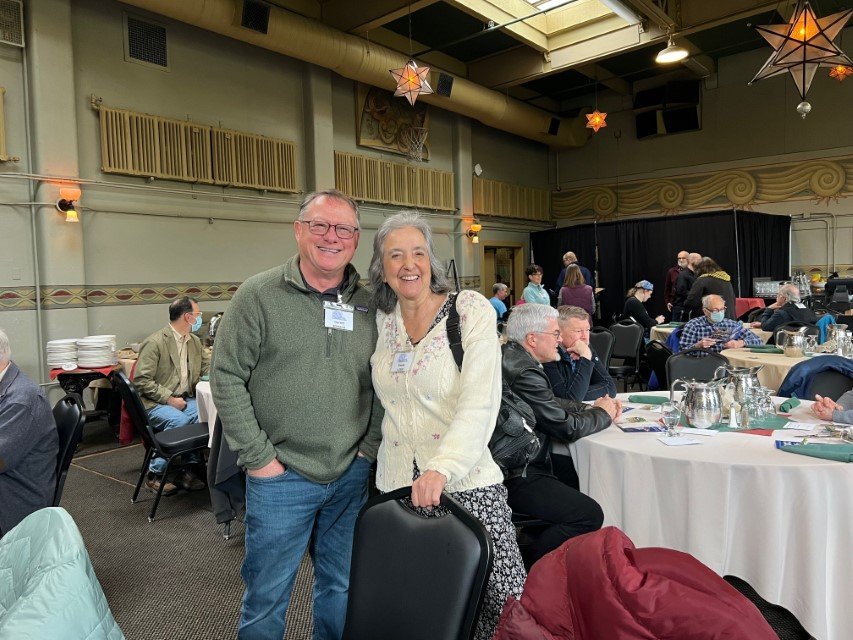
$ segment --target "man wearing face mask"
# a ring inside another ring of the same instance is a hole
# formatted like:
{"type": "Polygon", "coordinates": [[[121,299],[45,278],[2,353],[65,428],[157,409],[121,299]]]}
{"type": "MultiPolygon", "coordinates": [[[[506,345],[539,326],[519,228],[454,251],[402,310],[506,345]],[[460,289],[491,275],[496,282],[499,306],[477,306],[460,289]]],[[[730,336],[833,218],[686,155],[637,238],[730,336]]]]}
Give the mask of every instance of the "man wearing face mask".
{"type": "MultiPolygon", "coordinates": [[[[194,333],[201,328],[202,314],[195,299],[184,296],[169,304],[169,324],[145,339],[141,346],[133,381],[140,395],[151,425],[155,431],[166,430],[198,422],[198,414],[195,397],[195,388],[201,376],[208,374],[210,359],[204,355],[200,339],[194,333]]],[[[177,491],[177,486],[163,477],[166,464],[165,459],[154,456],[150,463],[146,487],[156,492],[162,482],[166,483],[163,489],[163,495],[171,495],[177,491]]],[[[206,485],[186,466],[178,481],[185,490],[202,490],[206,485]]],[[[195,453],[189,462],[200,462],[200,457],[195,453]]]]}
{"type": "Polygon", "coordinates": [[[762,344],[761,339],[740,323],[725,317],[726,311],[726,305],[722,297],[718,295],[711,294],[702,298],[702,305],[703,315],[689,321],[683,328],[679,342],[680,351],[691,349],[702,349],[718,353],[724,349],[733,348],[741,348],[745,346],[757,346],[762,344]]]}

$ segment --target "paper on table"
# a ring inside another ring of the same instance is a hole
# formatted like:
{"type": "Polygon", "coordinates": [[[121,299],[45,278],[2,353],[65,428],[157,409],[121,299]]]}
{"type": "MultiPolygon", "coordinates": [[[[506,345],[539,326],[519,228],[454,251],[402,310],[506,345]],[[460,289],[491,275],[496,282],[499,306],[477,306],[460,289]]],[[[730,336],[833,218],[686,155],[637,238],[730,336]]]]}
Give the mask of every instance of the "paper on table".
{"type": "Polygon", "coordinates": [[[661,437],[657,438],[657,440],[668,446],[680,446],[697,444],[701,444],[701,442],[692,438],[688,437],[680,436],[682,437],[661,437]]]}
{"type": "Polygon", "coordinates": [[[709,437],[712,436],[716,436],[719,432],[715,430],[711,429],[702,429],[687,427],[683,427],[681,431],[682,434],[705,436],[709,437]]]}
{"type": "Polygon", "coordinates": [[[795,422],[789,421],[784,425],[783,429],[790,430],[796,430],[812,432],[816,429],[823,427],[819,424],[800,422],[795,422]]]}

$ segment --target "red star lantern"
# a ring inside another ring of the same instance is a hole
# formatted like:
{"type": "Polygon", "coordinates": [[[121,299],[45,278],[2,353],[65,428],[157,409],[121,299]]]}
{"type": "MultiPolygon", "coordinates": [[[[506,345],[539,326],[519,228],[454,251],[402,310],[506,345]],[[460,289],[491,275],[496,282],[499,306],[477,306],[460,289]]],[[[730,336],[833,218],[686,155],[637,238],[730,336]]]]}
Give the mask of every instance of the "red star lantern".
{"type": "Polygon", "coordinates": [[[431,67],[418,67],[414,61],[410,60],[403,68],[389,70],[397,83],[394,97],[405,97],[413,107],[419,94],[432,94],[433,91],[428,81],[428,74],[431,67]]]}
{"type": "Polygon", "coordinates": [[[596,109],[591,113],[586,115],[587,121],[586,128],[591,128],[596,133],[602,128],[607,126],[606,121],[607,113],[600,112],[596,109]]]}
{"type": "Polygon", "coordinates": [[[817,18],[809,2],[800,0],[789,22],[783,25],[767,25],[755,27],[757,31],[775,50],[750,83],[787,72],[791,73],[803,102],[818,67],[833,67],[839,65],[853,66],[853,61],[834,44],[834,40],[853,14],[853,9],[847,9],[823,18],[817,18]]]}
{"type": "Polygon", "coordinates": [[[844,65],[837,65],[832,68],[829,74],[830,77],[834,78],[840,82],[844,81],[847,77],[853,75],[853,67],[844,65]]]}

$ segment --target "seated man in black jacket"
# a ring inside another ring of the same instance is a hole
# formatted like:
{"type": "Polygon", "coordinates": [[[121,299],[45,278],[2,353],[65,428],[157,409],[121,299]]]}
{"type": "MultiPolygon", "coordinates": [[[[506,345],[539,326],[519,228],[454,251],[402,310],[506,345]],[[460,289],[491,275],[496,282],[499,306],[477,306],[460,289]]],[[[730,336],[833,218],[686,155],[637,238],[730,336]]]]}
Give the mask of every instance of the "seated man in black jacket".
{"type": "Polygon", "coordinates": [[[556,361],[559,356],[557,349],[560,339],[557,310],[545,305],[529,303],[514,309],[507,323],[508,343],[503,345],[502,369],[504,379],[515,393],[530,405],[536,416],[536,431],[542,445],[540,451],[527,467],[525,477],[520,470],[510,475],[505,482],[508,492],[508,501],[511,509],[551,523],[532,544],[530,560],[534,562],[572,537],[599,529],[603,521],[602,508],[592,499],[554,478],[550,455],[552,437],[564,442],[571,442],[607,428],[620,411],[618,402],[607,396],[599,398],[591,408],[575,401],[555,397],[541,363],[556,361]]]}
{"type": "Polygon", "coordinates": [[[813,324],[817,322],[816,314],[801,303],[799,288],[793,284],[785,284],[778,289],[776,302],[768,306],[760,315],[758,321],[752,323],[752,327],[759,327],[765,331],[773,332],[782,325],[789,322],[797,322],[813,324]]]}
{"type": "Polygon", "coordinates": [[[591,401],[606,395],[616,397],[616,387],[604,364],[591,348],[589,342],[591,324],[588,312],[580,307],[572,306],[562,306],[557,309],[559,314],[558,323],[561,334],[561,344],[557,346],[560,357],[558,361],[543,363],[543,368],[549,380],[555,396],[578,401],[591,401]]]}

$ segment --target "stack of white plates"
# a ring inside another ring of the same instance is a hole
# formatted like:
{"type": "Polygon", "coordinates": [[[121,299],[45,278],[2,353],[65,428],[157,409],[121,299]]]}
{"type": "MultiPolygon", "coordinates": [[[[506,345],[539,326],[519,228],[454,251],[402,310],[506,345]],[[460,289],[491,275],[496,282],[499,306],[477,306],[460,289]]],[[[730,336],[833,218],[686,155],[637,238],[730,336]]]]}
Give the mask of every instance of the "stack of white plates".
{"type": "Polygon", "coordinates": [[[64,365],[76,366],[78,358],[77,339],[60,339],[47,342],[46,348],[47,358],[47,363],[50,368],[60,368],[64,365]]]}
{"type": "Polygon", "coordinates": [[[77,340],[78,366],[85,368],[98,368],[112,365],[117,363],[116,340],[116,335],[101,335],[97,336],[90,336],[77,340]]]}

